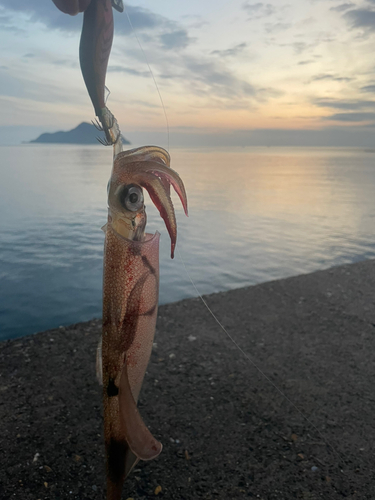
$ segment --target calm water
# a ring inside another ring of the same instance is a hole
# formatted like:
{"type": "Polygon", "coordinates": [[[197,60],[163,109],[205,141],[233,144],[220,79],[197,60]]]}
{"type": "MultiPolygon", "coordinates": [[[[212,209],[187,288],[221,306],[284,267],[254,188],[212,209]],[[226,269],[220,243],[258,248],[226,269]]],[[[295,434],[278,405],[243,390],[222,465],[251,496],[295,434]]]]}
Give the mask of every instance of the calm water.
{"type": "MultiPolygon", "coordinates": [[[[175,196],[179,228],[178,247],[199,290],[203,293],[225,290],[368,258],[375,258],[375,151],[324,149],[248,148],[232,150],[172,150],[172,165],[183,178],[188,192],[190,217],[185,217],[175,196]]],[[[97,146],[69,146],[25,145],[17,147],[1,147],[0,182],[0,339],[19,336],[100,316],[103,234],[100,228],[106,221],[106,187],[111,168],[111,149],[97,146]]],[[[157,229],[162,233],[160,303],[166,303],[195,295],[177,253],[174,262],[169,259],[169,239],[159,215],[148,202],[149,231],[157,229]]]]}

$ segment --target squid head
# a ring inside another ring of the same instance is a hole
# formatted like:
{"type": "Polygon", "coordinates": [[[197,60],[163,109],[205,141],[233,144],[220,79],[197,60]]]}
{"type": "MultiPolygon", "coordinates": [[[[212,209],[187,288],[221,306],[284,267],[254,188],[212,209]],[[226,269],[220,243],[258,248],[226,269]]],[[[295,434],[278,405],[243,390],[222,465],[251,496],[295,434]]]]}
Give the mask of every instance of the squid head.
{"type": "Polygon", "coordinates": [[[143,213],[143,221],[145,222],[142,188],[145,188],[164,221],[171,240],[171,255],[173,259],[177,236],[177,224],[174,210],[170,195],[171,184],[181,200],[185,212],[187,216],[187,199],[184,186],[178,174],[170,168],[170,158],[168,153],[163,149],[153,146],[149,146],[121,152],[115,157],[109,189],[108,201],[111,214],[114,214],[114,218],[120,219],[127,224],[130,232],[128,236],[139,238],[136,233],[140,235],[142,226],[141,221],[136,220],[135,213],[143,213]]]}

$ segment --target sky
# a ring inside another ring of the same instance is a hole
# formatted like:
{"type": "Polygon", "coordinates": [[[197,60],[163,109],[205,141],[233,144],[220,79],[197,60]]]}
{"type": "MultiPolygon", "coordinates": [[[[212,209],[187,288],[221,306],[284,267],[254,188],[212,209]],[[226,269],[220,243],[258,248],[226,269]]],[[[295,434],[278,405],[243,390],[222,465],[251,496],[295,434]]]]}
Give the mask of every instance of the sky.
{"type": "MultiPolygon", "coordinates": [[[[244,0],[191,0],[187,2],[172,0],[136,0],[125,3],[134,31],[125,13],[115,13],[115,34],[106,82],[110,92],[107,104],[117,118],[124,136],[134,143],[152,142],[164,145],[166,134],[166,121],[155,84],[148,67],[149,63],[161,94],[169,124],[171,146],[291,146],[342,146],[371,147],[375,145],[375,0],[275,0],[271,2],[244,0]]],[[[72,129],[83,121],[89,121],[95,117],[79,69],[78,52],[82,15],[71,17],[60,12],[50,0],[0,0],[0,144],[15,144],[35,138],[40,132],[72,129]]]]}

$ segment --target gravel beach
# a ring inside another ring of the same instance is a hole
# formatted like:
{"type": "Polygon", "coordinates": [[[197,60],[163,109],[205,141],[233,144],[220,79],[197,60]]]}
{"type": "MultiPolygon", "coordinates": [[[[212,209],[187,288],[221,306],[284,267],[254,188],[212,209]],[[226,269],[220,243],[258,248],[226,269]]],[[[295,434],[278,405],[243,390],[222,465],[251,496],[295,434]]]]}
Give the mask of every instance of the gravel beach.
{"type": "MultiPolygon", "coordinates": [[[[165,447],[158,459],[138,465],[124,487],[123,499],[278,499],[375,499],[375,259],[208,296],[206,301],[230,334],[250,357],[251,362],[233,345],[198,298],[160,306],[154,348],[139,402],[140,411],[151,430],[165,447]]],[[[105,500],[104,452],[102,429],[101,390],[95,378],[95,354],[101,327],[99,319],[0,343],[0,500],[84,499],[105,500]]]]}

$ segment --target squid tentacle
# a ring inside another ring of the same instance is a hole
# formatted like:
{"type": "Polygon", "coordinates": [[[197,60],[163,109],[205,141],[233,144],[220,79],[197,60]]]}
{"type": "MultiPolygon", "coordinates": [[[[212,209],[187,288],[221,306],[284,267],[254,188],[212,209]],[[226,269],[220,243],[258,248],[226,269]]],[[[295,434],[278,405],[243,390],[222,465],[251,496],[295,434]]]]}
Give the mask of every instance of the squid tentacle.
{"type": "Polygon", "coordinates": [[[173,204],[170,195],[170,186],[171,184],[179,197],[186,215],[188,215],[187,198],[185,189],[181,179],[177,173],[164,163],[164,159],[168,159],[157,150],[151,148],[148,152],[143,154],[142,156],[152,155],[153,159],[138,159],[139,154],[134,153],[134,156],[122,153],[118,154],[115,159],[114,166],[114,176],[118,184],[122,184],[135,182],[147,190],[154,204],[158,210],[165,223],[171,239],[171,256],[173,259],[177,236],[177,224],[173,204]],[[155,160],[156,153],[158,155],[155,160]]]}

